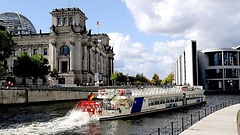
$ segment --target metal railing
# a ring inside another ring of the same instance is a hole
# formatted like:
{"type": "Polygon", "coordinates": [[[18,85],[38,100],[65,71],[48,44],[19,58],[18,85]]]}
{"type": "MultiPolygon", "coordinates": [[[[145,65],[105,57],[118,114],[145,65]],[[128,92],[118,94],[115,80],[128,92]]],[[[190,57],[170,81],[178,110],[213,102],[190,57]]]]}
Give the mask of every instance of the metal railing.
{"type": "Polygon", "coordinates": [[[231,102],[226,102],[213,106],[209,107],[205,107],[205,108],[199,111],[194,112],[196,113],[191,113],[190,116],[180,118],[182,119],[177,121],[172,121],[171,123],[164,127],[160,127],[156,130],[148,134],[151,135],[177,135],[179,134],[194,124],[199,121],[203,118],[214,112],[224,108],[235,104],[240,103],[240,99],[238,100],[234,100],[231,102]]]}

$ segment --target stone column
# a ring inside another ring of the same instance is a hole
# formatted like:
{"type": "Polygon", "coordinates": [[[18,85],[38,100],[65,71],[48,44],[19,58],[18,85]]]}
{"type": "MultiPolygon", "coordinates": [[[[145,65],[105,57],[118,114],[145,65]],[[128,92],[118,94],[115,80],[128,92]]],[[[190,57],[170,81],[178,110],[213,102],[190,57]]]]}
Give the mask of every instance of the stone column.
{"type": "Polygon", "coordinates": [[[73,47],[71,47],[70,56],[70,70],[71,72],[74,68],[74,61],[73,63],[74,55],[74,51],[73,47]]]}
{"type": "Polygon", "coordinates": [[[99,55],[97,51],[96,54],[96,73],[99,73],[99,55]]]}
{"type": "Polygon", "coordinates": [[[87,59],[88,61],[87,56],[88,58],[87,51],[87,45],[85,45],[84,48],[84,61],[83,70],[87,70],[87,59]]]}

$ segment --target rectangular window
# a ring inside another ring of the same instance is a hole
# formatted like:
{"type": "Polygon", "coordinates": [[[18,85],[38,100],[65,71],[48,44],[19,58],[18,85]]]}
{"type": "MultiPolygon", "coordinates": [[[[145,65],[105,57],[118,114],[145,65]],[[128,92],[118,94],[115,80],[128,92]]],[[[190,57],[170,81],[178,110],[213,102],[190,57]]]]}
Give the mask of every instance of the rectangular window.
{"type": "Polygon", "coordinates": [[[44,50],[43,55],[47,55],[47,48],[44,48],[44,50]]]}
{"type": "Polygon", "coordinates": [[[18,56],[18,53],[15,49],[13,52],[13,56],[15,57],[18,56]]]}
{"type": "Polygon", "coordinates": [[[232,66],[233,65],[237,65],[237,52],[224,52],[224,56],[223,54],[224,58],[224,65],[228,65],[232,66]]]}
{"type": "Polygon", "coordinates": [[[225,69],[225,73],[226,73],[225,77],[228,78],[238,78],[238,72],[237,71],[239,70],[235,69],[225,69]]]}
{"type": "Polygon", "coordinates": [[[209,62],[209,66],[222,66],[222,52],[211,52],[213,53],[208,53],[209,62]]]}
{"type": "Polygon", "coordinates": [[[223,78],[223,70],[221,69],[207,69],[205,73],[207,74],[205,75],[207,79],[219,78],[223,78]]]}
{"type": "Polygon", "coordinates": [[[38,54],[38,50],[36,49],[34,49],[33,53],[34,55],[38,54]]]}

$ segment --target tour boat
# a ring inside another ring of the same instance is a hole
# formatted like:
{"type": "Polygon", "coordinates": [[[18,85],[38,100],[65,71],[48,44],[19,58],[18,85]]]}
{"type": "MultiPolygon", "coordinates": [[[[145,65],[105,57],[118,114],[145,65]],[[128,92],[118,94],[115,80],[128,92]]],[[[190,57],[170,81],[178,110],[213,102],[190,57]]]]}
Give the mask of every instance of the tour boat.
{"type": "Polygon", "coordinates": [[[171,87],[162,87],[148,88],[116,89],[102,89],[98,90],[98,94],[96,100],[91,100],[94,98],[94,94],[92,93],[88,96],[89,100],[83,100],[77,103],[75,107],[76,110],[80,110],[84,112],[88,112],[90,117],[94,116],[101,120],[109,120],[118,119],[136,116],[157,112],[167,110],[174,109],[206,103],[204,92],[202,86],[173,86],[171,87]]]}

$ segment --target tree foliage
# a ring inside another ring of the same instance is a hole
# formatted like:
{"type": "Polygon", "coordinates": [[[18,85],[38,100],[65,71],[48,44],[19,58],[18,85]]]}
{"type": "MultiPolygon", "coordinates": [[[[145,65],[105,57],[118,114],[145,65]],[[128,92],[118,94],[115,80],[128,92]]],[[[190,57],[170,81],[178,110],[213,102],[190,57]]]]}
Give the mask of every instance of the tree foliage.
{"type": "Polygon", "coordinates": [[[2,77],[6,75],[7,73],[7,64],[4,64],[4,60],[5,60],[11,56],[12,55],[12,51],[13,51],[16,44],[14,42],[12,38],[12,35],[7,31],[5,27],[0,25],[0,77],[2,77]]]}
{"type": "Polygon", "coordinates": [[[150,80],[146,78],[143,74],[138,74],[135,76],[128,76],[128,74],[126,75],[122,74],[124,73],[118,72],[113,72],[115,73],[111,74],[110,80],[114,80],[116,85],[141,85],[148,84],[152,84],[150,80]]]}
{"type": "Polygon", "coordinates": [[[50,76],[56,79],[58,79],[58,70],[55,68],[54,67],[52,71],[50,71],[50,76]]]}
{"type": "Polygon", "coordinates": [[[114,80],[115,82],[115,84],[120,85],[124,83],[125,81],[126,83],[126,77],[122,74],[124,73],[119,72],[115,72],[111,74],[110,80],[114,80]]]}
{"type": "Polygon", "coordinates": [[[142,85],[147,84],[151,81],[150,80],[146,78],[143,74],[142,72],[141,74],[137,74],[136,77],[136,84],[142,85]]]}
{"type": "Polygon", "coordinates": [[[3,63],[3,62],[0,61],[0,77],[4,77],[2,76],[6,75],[6,68],[3,63]]]}
{"type": "Polygon", "coordinates": [[[172,82],[174,78],[174,76],[171,72],[162,82],[162,84],[172,83],[172,82]]]}
{"type": "Polygon", "coordinates": [[[42,78],[46,75],[49,74],[50,66],[48,64],[48,60],[41,55],[34,55],[31,57],[25,52],[23,53],[19,54],[21,55],[17,58],[17,63],[14,67],[13,70],[13,74],[16,76],[24,78],[31,77],[38,78],[42,78]]]}
{"type": "Polygon", "coordinates": [[[151,81],[154,85],[158,85],[162,82],[161,81],[158,75],[156,74],[154,74],[151,81]]]}
{"type": "Polygon", "coordinates": [[[4,28],[0,28],[0,61],[4,61],[5,60],[11,56],[13,51],[16,44],[14,42],[12,38],[12,36],[8,31],[3,29],[4,28]]]}
{"type": "Polygon", "coordinates": [[[50,66],[47,64],[49,64],[48,60],[41,55],[37,54],[39,55],[33,55],[31,58],[33,63],[32,67],[33,65],[33,69],[36,69],[34,73],[33,71],[33,77],[36,78],[44,78],[44,76],[49,74],[50,70],[50,66]]]}
{"type": "Polygon", "coordinates": [[[13,73],[15,76],[24,78],[31,77],[31,73],[33,72],[33,68],[31,67],[32,65],[31,57],[25,52],[23,54],[22,52],[19,56],[18,58],[17,56],[17,62],[15,66],[13,68],[13,73]]]}

